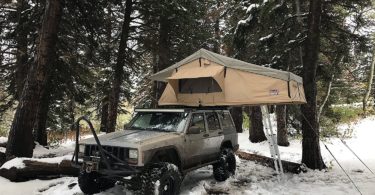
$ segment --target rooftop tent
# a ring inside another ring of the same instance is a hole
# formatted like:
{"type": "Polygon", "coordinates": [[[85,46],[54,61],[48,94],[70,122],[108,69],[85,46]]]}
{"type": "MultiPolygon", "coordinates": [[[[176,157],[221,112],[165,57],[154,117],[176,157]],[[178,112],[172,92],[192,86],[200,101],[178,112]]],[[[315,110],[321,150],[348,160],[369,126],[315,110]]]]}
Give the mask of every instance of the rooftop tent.
{"type": "Polygon", "coordinates": [[[282,71],[264,67],[245,62],[217,54],[201,48],[200,50],[191,55],[179,62],[151,76],[152,80],[167,82],[168,83],[159,101],[159,105],[174,105],[197,106],[219,106],[242,105],[279,104],[300,104],[306,102],[301,77],[289,72],[282,71]]]}

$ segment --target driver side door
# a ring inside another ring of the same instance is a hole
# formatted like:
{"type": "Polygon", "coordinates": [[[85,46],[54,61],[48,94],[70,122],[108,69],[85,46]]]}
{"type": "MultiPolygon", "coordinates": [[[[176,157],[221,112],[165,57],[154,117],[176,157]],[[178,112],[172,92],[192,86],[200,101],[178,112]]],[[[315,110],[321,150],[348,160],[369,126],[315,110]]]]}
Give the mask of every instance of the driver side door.
{"type": "Polygon", "coordinates": [[[204,154],[204,148],[206,148],[205,143],[205,138],[209,136],[208,135],[205,121],[205,117],[203,112],[198,112],[196,113],[192,113],[192,116],[184,139],[185,143],[184,151],[185,155],[185,168],[190,168],[198,165],[202,163],[201,161],[202,157],[204,154]],[[194,128],[196,132],[192,132],[194,128]],[[196,130],[199,129],[199,131],[196,130]]]}

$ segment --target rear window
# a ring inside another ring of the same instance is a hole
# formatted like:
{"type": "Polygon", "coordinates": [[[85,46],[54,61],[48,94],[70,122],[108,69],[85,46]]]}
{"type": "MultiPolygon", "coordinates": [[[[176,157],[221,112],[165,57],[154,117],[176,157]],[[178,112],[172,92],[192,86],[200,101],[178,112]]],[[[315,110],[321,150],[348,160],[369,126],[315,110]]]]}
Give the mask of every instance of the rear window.
{"type": "Polygon", "coordinates": [[[225,112],[226,113],[221,113],[219,114],[222,124],[223,131],[224,130],[234,130],[235,128],[233,122],[229,113],[225,112]]]}
{"type": "Polygon", "coordinates": [[[212,131],[220,129],[220,126],[218,118],[216,113],[214,112],[207,112],[206,115],[208,127],[209,130],[212,131]]]}

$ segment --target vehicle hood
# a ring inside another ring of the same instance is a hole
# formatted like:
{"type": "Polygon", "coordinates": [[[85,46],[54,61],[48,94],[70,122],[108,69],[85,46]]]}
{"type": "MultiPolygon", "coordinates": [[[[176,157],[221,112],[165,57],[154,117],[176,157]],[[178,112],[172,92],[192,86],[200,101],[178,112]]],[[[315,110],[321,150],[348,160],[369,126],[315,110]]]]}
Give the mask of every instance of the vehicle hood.
{"type": "MultiPolygon", "coordinates": [[[[128,147],[136,147],[142,144],[142,143],[157,139],[161,139],[160,138],[168,135],[175,134],[175,132],[159,132],[155,131],[135,130],[122,130],[124,131],[120,131],[106,134],[99,136],[98,135],[99,140],[102,145],[106,145],[128,147]]],[[[89,138],[84,140],[83,140],[79,143],[84,144],[96,144],[95,139],[93,138],[89,138]]]]}

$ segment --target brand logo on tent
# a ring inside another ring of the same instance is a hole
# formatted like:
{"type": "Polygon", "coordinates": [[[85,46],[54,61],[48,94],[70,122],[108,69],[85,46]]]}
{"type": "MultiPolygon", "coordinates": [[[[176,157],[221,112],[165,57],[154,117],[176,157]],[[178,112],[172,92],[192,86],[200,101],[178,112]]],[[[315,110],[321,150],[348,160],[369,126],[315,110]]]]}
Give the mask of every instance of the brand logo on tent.
{"type": "Polygon", "coordinates": [[[279,95],[279,90],[277,89],[271,89],[269,93],[271,95],[269,96],[274,96],[279,95]]]}

